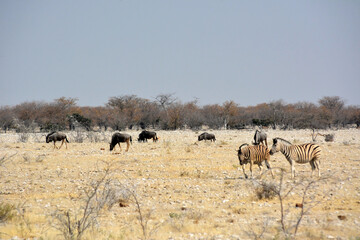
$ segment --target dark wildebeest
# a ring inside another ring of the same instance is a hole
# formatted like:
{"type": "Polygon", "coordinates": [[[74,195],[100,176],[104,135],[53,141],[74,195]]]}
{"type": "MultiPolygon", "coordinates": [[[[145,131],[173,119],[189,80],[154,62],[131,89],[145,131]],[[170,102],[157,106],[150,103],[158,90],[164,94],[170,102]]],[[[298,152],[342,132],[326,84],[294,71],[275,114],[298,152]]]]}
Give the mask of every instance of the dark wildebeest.
{"type": "Polygon", "coordinates": [[[66,148],[67,150],[67,143],[69,143],[69,142],[66,135],[63,133],[61,133],[53,131],[54,132],[49,133],[46,137],[46,143],[53,142],[54,142],[54,148],[60,149],[62,146],[65,141],[66,148]],[[62,141],[62,142],[59,148],[55,145],[56,141],[62,141]]]}
{"type": "Polygon", "coordinates": [[[110,151],[112,151],[116,145],[117,144],[118,144],[120,148],[120,152],[122,150],[120,144],[122,142],[126,142],[127,144],[126,153],[128,150],[130,145],[130,141],[132,144],[132,138],[129,134],[123,133],[121,133],[117,132],[112,135],[112,137],[110,145],[110,151]]]}
{"type": "Polygon", "coordinates": [[[138,141],[141,142],[139,141],[147,142],[148,139],[153,139],[153,142],[156,142],[158,139],[156,132],[151,131],[147,131],[145,130],[143,131],[139,134],[139,136],[138,141]]]}
{"type": "Polygon", "coordinates": [[[214,143],[216,139],[214,134],[210,134],[210,133],[205,132],[201,134],[198,136],[198,141],[207,140],[214,141],[214,143]]]}
{"type": "Polygon", "coordinates": [[[264,132],[257,130],[256,131],[254,136],[254,140],[253,145],[259,145],[261,143],[264,145],[263,141],[264,142],[265,140],[265,145],[268,146],[267,143],[267,134],[264,132]]]}

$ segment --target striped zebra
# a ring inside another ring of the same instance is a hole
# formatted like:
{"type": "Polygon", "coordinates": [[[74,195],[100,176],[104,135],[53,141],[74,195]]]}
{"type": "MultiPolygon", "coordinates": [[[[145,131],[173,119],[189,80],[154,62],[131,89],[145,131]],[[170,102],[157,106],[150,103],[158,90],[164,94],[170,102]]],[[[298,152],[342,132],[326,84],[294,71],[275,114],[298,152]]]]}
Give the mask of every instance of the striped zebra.
{"type": "Polygon", "coordinates": [[[253,177],[252,168],[253,164],[257,164],[258,165],[260,170],[260,175],[262,172],[262,162],[265,161],[265,163],[268,169],[270,169],[272,176],[274,177],[272,170],[269,163],[270,159],[270,152],[268,148],[266,146],[262,145],[249,146],[249,145],[245,143],[240,146],[238,150],[238,154],[239,162],[242,167],[245,178],[249,178],[245,172],[244,164],[250,163],[250,167],[251,177],[253,177]]]}
{"type": "Polygon", "coordinates": [[[309,162],[312,168],[312,176],[315,169],[318,168],[318,175],[320,178],[320,163],[321,149],[318,145],[311,143],[299,145],[293,145],[289,142],[283,139],[279,138],[273,139],[273,144],[269,154],[273,154],[279,151],[282,152],[290,164],[291,166],[291,174],[293,179],[295,176],[295,171],[294,162],[302,164],[309,162]]]}

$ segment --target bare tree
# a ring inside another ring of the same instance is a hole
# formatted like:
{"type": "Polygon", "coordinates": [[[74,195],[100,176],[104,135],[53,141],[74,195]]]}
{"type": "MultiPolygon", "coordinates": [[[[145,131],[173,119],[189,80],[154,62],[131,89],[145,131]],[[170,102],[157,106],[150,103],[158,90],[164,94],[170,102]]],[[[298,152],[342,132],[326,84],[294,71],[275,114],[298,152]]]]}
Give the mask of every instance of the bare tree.
{"type": "MultiPolygon", "coordinates": [[[[311,210],[318,205],[322,203],[325,198],[329,197],[328,192],[321,192],[321,184],[325,184],[329,180],[329,176],[324,176],[320,178],[303,178],[293,182],[288,182],[284,180],[285,173],[285,169],[280,169],[281,171],[279,180],[276,182],[269,182],[266,180],[254,180],[254,184],[262,186],[262,189],[266,189],[266,191],[273,192],[269,195],[273,196],[274,195],[278,198],[280,207],[280,223],[281,229],[286,238],[296,237],[304,216],[310,214],[311,210]],[[301,210],[295,218],[295,221],[290,220],[288,216],[291,212],[291,207],[286,208],[286,203],[289,197],[295,193],[300,196],[300,203],[296,204],[296,207],[301,208],[301,210]],[[316,196],[320,196],[320,198],[316,198],[316,196]]],[[[263,235],[266,230],[262,229],[261,236],[263,235]]],[[[259,236],[255,234],[254,236],[259,236]]]]}
{"type": "Polygon", "coordinates": [[[170,94],[160,94],[155,97],[156,100],[159,104],[163,110],[165,110],[175,102],[178,100],[176,99],[178,98],[174,97],[174,93],[170,94]]]}
{"type": "Polygon", "coordinates": [[[323,118],[326,118],[330,127],[333,124],[339,124],[340,122],[340,115],[342,110],[344,106],[344,102],[339,96],[335,96],[329,97],[331,96],[327,96],[322,98],[319,100],[319,103],[323,111],[322,110],[323,116],[323,118]]]}
{"type": "Polygon", "coordinates": [[[52,213],[52,226],[61,232],[64,238],[68,240],[80,240],[88,229],[96,224],[101,213],[105,206],[109,209],[118,201],[116,193],[118,189],[114,188],[113,181],[110,177],[111,171],[111,164],[107,163],[102,175],[99,179],[93,181],[85,188],[83,197],[79,199],[83,202],[79,209],[73,211],[69,209],[67,210],[59,210],[59,209],[52,213]]]}

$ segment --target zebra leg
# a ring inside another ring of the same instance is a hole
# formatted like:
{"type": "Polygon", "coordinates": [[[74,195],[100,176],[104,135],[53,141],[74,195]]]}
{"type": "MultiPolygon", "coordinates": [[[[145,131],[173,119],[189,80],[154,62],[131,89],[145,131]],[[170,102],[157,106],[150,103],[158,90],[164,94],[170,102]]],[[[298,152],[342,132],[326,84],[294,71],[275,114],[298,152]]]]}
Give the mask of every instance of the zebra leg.
{"type": "Polygon", "coordinates": [[[294,163],[291,159],[290,161],[291,167],[291,178],[294,179],[295,175],[295,168],[294,163]]]}
{"type": "Polygon", "coordinates": [[[318,170],[318,177],[321,177],[320,168],[320,161],[314,160],[314,163],[316,167],[318,170]]]}
{"type": "Polygon", "coordinates": [[[253,164],[251,160],[250,162],[250,166],[251,178],[253,178],[253,174],[252,167],[253,164]]]}
{"type": "Polygon", "coordinates": [[[263,171],[262,167],[262,163],[258,164],[258,166],[260,170],[260,175],[262,175],[262,171],[263,171]]]}
{"type": "Polygon", "coordinates": [[[274,175],[271,167],[270,166],[269,162],[266,160],[265,159],[265,163],[267,167],[271,172],[272,177],[274,178],[274,175]]]}
{"type": "Polygon", "coordinates": [[[311,178],[313,175],[314,171],[316,168],[314,161],[315,160],[311,160],[309,163],[310,163],[312,169],[311,178]]]}
{"type": "Polygon", "coordinates": [[[244,175],[246,179],[248,178],[247,174],[245,172],[245,168],[243,163],[242,167],[244,175]]]}

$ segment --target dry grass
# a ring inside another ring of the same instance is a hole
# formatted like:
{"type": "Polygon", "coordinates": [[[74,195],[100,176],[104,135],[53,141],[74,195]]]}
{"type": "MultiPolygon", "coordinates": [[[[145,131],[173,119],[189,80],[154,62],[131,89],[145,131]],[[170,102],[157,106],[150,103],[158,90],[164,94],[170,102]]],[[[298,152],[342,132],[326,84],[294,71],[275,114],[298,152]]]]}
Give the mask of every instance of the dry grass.
{"type": "MultiPolygon", "coordinates": [[[[83,239],[217,239],[249,239],[249,231],[255,236],[262,234],[265,238],[281,237],[278,232],[280,215],[278,199],[265,197],[260,200],[256,197],[252,180],[245,180],[239,168],[236,152],[240,144],[252,141],[253,131],[212,131],[216,136],[217,142],[197,142],[197,133],[190,131],[159,131],[160,141],[144,143],[133,142],[128,153],[123,152],[126,145],[122,145],[123,151],[119,154],[110,153],[108,143],[112,133],[95,133],[88,137],[79,133],[70,133],[68,149],[54,150],[52,144],[37,141],[41,136],[30,135],[28,141],[22,142],[16,134],[0,134],[0,156],[13,156],[0,166],[0,202],[7,203],[17,206],[21,205],[24,210],[22,218],[14,218],[5,225],[0,225],[0,238],[21,237],[42,237],[46,239],[58,239],[62,235],[55,229],[49,227],[50,215],[56,210],[77,210],[82,203],[80,197],[91,179],[96,179],[103,173],[101,162],[105,161],[113,164],[114,168],[112,179],[133,190],[136,194],[139,205],[126,197],[119,198],[119,203],[108,209],[104,209],[98,217],[98,224],[85,233],[83,239]],[[141,224],[139,224],[139,206],[143,214],[147,235],[144,236],[141,224]],[[267,226],[264,232],[262,226],[267,226]]],[[[322,137],[317,143],[323,148],[322,173],[331,177],[326,184],[322,184],[312,193],[316,199],[324,199],[323,193],[328,194],[322,202],[304,217],[297,236],[302,239],[336,237],[348,239],[359,237],[360,217],[360,134],[359,130],[329,131],[335,135],[334,142],[325,142],[322,137]],[[338,215],[346,216],[346,220],[339,220],[338,215]]],[[[267,130],[269,138],[281,137],[293,142],[300,143],[311,142],[311,131],[277,131],[267,130]]],[[[275,168],[286,168],[285,182],[291,184],[289,165],[280,152],[271,157],[271,166],[275,169],[274,174],[279,179],[279,173],[275,168]]],[[[284,205],[289,208],[288,215],[289,219],[300,210],[294,207],[301,199],[301,193],[294,190],[284,205]]],[[[296,165],[297,175],[311,177],[310,165],[296,165]]],[[[136,140],[139,132],[128,131],[136,140]]],[[[254,177],[258,177],[259,171],[254,167],[254,177]]],[[[121,152],[117,146],[115,153],[121,152]]],[[[271,176],[262,176],[271,180],[271,176]]]]}

